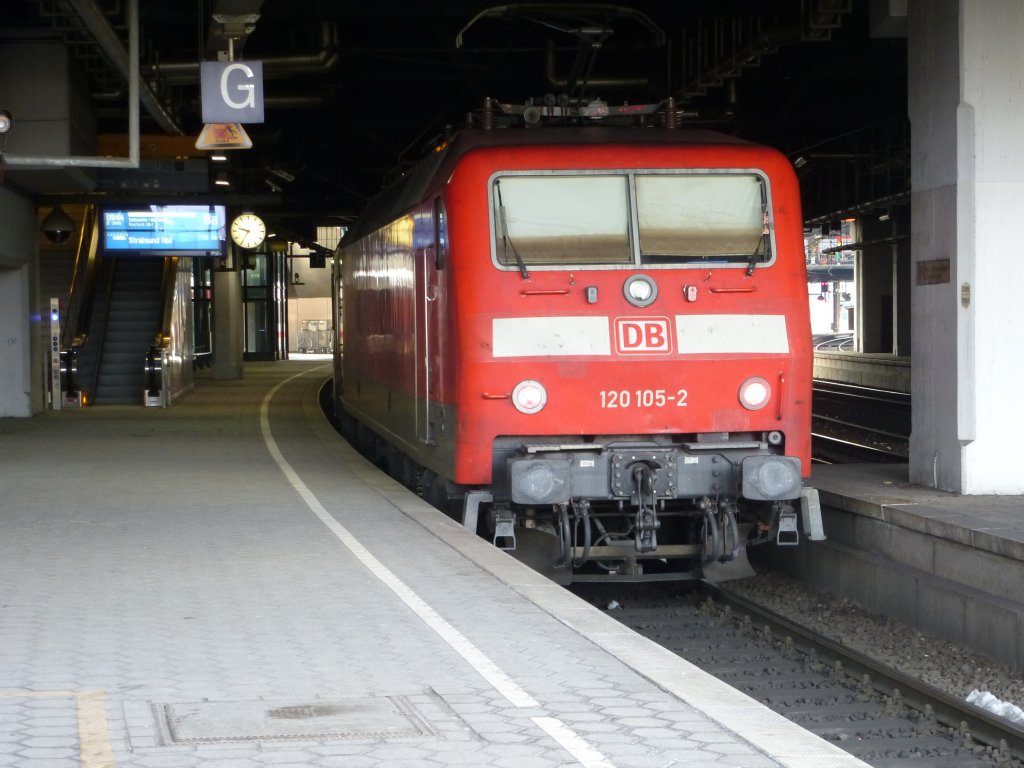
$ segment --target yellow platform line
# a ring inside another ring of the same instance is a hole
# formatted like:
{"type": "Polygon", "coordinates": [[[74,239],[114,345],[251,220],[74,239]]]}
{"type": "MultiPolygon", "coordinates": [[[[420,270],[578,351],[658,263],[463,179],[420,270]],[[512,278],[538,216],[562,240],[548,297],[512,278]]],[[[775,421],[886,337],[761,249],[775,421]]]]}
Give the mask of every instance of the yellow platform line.
{"type": "Polygon", "coordinates": [[[110,738],[106,707],[106,697],[103,691],[77,693],[77,701],[80,759],[82,768],[115,768],[110,738]]]}
{"type": "Polygon", "coordinates": [[[70,698],[75,700],[81,768],[115,768],[106,709],[105,691],[0,691],[0,699],[14,699],[19,698],[40,699],[70,698]]]}

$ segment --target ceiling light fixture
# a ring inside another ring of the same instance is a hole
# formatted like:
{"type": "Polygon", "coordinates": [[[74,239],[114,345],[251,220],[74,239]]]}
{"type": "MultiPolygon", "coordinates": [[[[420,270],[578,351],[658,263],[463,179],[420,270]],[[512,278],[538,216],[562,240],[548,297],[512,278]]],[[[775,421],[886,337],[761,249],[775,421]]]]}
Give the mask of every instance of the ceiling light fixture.
{"type": "Polygon", "coordinates": [[[13,114],[8,110],[4,109],[0,109],[0,134],[6,134],[13,126],[13,114]]]}

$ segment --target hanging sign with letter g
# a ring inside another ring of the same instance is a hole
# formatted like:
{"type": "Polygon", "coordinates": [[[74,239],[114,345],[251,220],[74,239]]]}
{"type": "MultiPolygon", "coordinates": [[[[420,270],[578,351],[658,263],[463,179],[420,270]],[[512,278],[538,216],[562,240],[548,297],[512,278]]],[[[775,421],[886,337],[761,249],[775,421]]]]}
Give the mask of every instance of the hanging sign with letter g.
{"type": "Polygon", "coordinates": [[[264,107],[262,62],[258,61],[201,62],[202,119],[204,123],[264,123],[264,107]]]}

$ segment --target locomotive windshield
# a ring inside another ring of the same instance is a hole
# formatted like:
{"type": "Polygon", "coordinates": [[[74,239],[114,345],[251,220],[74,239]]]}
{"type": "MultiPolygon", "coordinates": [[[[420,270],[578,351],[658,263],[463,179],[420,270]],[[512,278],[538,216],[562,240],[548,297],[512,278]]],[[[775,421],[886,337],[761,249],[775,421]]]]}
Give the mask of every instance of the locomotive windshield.
{"type": "Polygon", "coordinates": [[[544,266],[660,265],[751,266],[771,260],[767,195],[764,179],[754,173],[649,173],[623,172],[612,174],[508,174],[494,180],[492,190],[493,218],[496,227],[495,252],[497,263],[503,267],[544,266]]]}
{"type": "Polygon", "coordinates": [[[619,176],[514,176],[494,181],[499,231],[498,260],[502,265],[516,264],[516,254],[527,265],[584,264],[628,264],[632,260],[629,239],[629,219],[627,203],[627,177],[619,176]]]}

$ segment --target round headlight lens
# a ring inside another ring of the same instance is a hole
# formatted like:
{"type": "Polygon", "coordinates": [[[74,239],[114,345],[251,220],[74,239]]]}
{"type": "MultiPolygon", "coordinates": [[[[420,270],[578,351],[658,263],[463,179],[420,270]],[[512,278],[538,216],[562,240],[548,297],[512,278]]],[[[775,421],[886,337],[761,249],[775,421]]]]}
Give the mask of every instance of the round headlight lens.
{"type": "Polygon", "coordinates": [[[536,413],[543,409],[546,404],[547,398],[546,390],[540,382],[533,380],[523,380],[516,385],[512,393],[512,401],[514,405],[520,412],[528,414],[536,413]]]}
{"type": "Polygon", "coordinates": [[[740,388],[739,395],[739,400],[744,407],[750,410],[759,410],[766,406],[771,397],[771,386],[764,378],[758,377],[752,377],[743,382],[740,388]]]}

